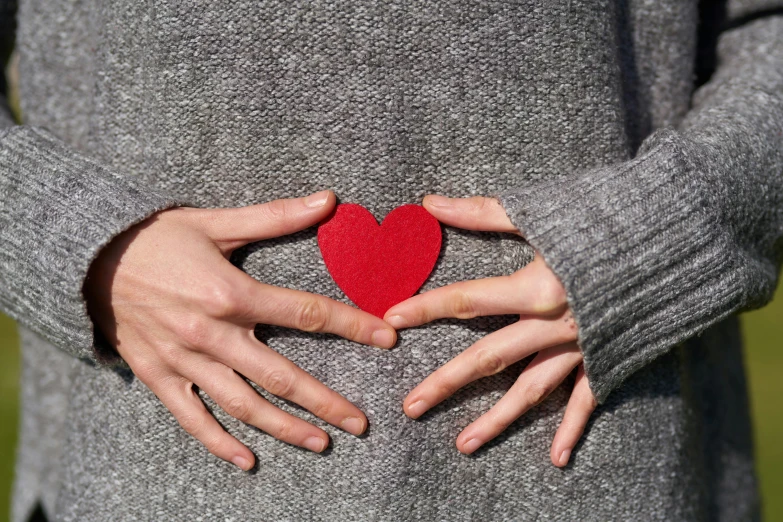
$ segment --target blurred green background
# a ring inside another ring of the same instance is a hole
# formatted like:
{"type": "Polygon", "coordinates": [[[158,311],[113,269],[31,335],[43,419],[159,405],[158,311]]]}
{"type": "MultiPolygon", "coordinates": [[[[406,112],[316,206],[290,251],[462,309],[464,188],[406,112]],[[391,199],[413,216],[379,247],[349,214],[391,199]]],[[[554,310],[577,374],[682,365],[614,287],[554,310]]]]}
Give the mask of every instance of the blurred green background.
{"type": "MultiPolygon", "coordinates": [[[[783,403],[780,399],[783,394],[783,309],[783,292],[779,288],[777,296],[773,303],[760,310],[743,315],[743,328],[746,341],[746,369],[749,374],[752,409],[755,426],[756,458],[766,521],[783,520],[783,446],[779,443],[783,437],[783,403]]],[[[13,321],[0,314],[0,521],[7,521],[13,471],[14,447],[16,440],[17,414],[17,389],[19,358],[15,325],[13,321]]]]}

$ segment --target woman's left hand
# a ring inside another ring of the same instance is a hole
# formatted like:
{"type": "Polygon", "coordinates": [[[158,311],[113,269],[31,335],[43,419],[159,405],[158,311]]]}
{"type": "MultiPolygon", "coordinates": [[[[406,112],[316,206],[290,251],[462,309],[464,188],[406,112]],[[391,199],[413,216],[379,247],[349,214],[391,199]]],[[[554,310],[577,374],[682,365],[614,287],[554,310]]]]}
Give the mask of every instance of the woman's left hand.
{"type": "MultiPolygon", "coordinates": [[[[455,442],[460,452],[469,454],[498,435],[528,410],[543,400],[578,366],[576,381],[562,421],[551,446],[550,456],[554,465],[561,467],[567,464],[571,453],[597,404],[584,373],[581,352],[577,344],[577,327],[568,305],[562,284],[537,252],[534,260],[522,269],[508,276],[460,282],[417,295],[391,308],[383,318],[396,329],[413,327],[441,318],[467,319],[479,316],[519,314],[520,320],[481,339],[421,382],[404,400],[403,407],[407,416],[416,418],[472,381],[498,373],[508,366],[533,354],[537,354],[507,393],[488,411],[464,429],[455,442]]],[[[497,199],[480,197],[454,199],[431,195],[424,199],[423,206],[442,223],[462,229],[518,233],[497,199]]]]}

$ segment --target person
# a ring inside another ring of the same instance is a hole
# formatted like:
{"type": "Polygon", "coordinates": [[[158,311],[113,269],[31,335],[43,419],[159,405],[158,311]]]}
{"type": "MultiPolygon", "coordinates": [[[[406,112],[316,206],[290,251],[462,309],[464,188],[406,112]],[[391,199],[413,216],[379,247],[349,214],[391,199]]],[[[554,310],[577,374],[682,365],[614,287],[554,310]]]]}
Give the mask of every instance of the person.
{"type": "Polygon", "coordinates": [[[0,142],[0,273],[2,310],[19,321],[23,354],[22,411],[12,520],[26,521],[36,508],[51,520],[302,520],[753,519],[759,514],[737,312],[765,304],[776,286],[783,241],[783,3],[765,0],[621,2],[235,2],[23,1],[3,0],[3,38],[9,39],[16,20],[22,126],[6,114],[0,142]],[[365,206],[379,220],[401,204],[420,203],[444,224],[441,256],[421,292],[378,318],[351,306],[323,266],[315,231],[340,199],[365,206]]]}

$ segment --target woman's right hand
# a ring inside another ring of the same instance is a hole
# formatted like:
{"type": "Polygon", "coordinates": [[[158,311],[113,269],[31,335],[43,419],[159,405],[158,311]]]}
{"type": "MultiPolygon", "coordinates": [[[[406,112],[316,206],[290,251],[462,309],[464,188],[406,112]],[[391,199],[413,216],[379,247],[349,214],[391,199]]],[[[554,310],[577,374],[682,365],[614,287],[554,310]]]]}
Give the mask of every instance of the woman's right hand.
{"type": "Polygon", "coordinates": [[[231,252],[244,244],[297,232],[323,220],[335,206],[335,195],[329,190],[303,197],[238,208],[210,209],[179,207],[162,211],[115,237],[92,262],[84,291],[91,317],[137,377],[155,393],[184,429],[204,444],[210,452],[248,471],[254,464],[254,453],[223,429],[207,410],[193,386],[204,390],[227,413],[284,441],[320,453],[330,442],[327,432],[274,406],[257,393],[241,376],[245,377],[274,395],[295,402],[327,422],[359,436],[367,427],[367,419],[355,405],[255,338],[254,327],[260,323],[314,332],[329,332],[360,343],[388,348],[396,343],[396,332],[386,322],[368,313],[320,295],[262,284],[229,262],[231,252]]]}

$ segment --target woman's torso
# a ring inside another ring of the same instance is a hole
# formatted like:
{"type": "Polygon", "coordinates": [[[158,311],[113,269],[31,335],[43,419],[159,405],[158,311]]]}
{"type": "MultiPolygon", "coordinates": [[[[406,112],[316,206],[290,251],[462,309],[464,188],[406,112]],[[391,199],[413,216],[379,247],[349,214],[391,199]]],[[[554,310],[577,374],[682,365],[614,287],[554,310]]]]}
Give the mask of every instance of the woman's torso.
{"type": "MultiPolygon", "coordinates": [[[[380,219],[399,204],[418,203],[427,192],[457,196],[493,194],[533,179],[559,176],[630,158],[643,137],[659,126],[677,123],[687,109],[693,69],[675,69],[667,52],[695,58],[696,2],[493,2],[387,1],[280,2],[68,1],[23,0],[20,17],[21,90],[25,122],[46,127],[102,162],[201,206],[241,206],[331,187],[342,201],[360,203],[380,219]],[[649,22],[672,28],[663,39],[652,40],[644,31],[649,22]]],[[[368,435],[358,439],[332,428],[297,407],[266,395],[274,403],[327,429],[334,447],[320,456],[285,445],[214,410],[219,420],[258,456],[258,471],[246,475],[212,456],[184,432],[151,392],[130,375],[61,360],[70,370],[68,411],[63,412],[58,477],[49,504],[65,520],[98,520],[110,518],[273,520],[474,520],[546,518],[692,518],[719,511],[713,496],[727,487],[704,484],[714,465],[705,461],[703,412],[712,404],[692,375],[712,375],[726,364],[710,365],[680,347],[634,376],[600,408],[567,470],[555,469],[548,460],[549,446],[563,412],[571,380],[474,456],[462,456],[454,446],[457,434],[501,397],[521,371],[522,364],[470,385],[420,420],[409,420],[401,410],[402,399],[426,376],[487,333],[510,323],[513,317],[438,322],[402,333],[396,348],[387,352],[331,337],[275,328],[260,328],[258,337],[358,405],[370,420],[368,435]]],[[[232,262],[263,282],[320,293],[347,302],[324,268],[313,230],[238,250],[232,262]]],[[[516,238],[446,229],[441,257],[424,290],[457,281],[510,273],[530,261],[531,247],[516,238]]],[[[35,381],[34,359],[52,349],[26,335],[28,376],[35,381]]],[[[738,463],[717,468],[726,476],[747,477],[747,456],[739,451],[738,463]]],[[[724,440],[723,427],[710,434],[724,440]]],[[[737,332],[732,322],[720,332],[737,332]]]]}

